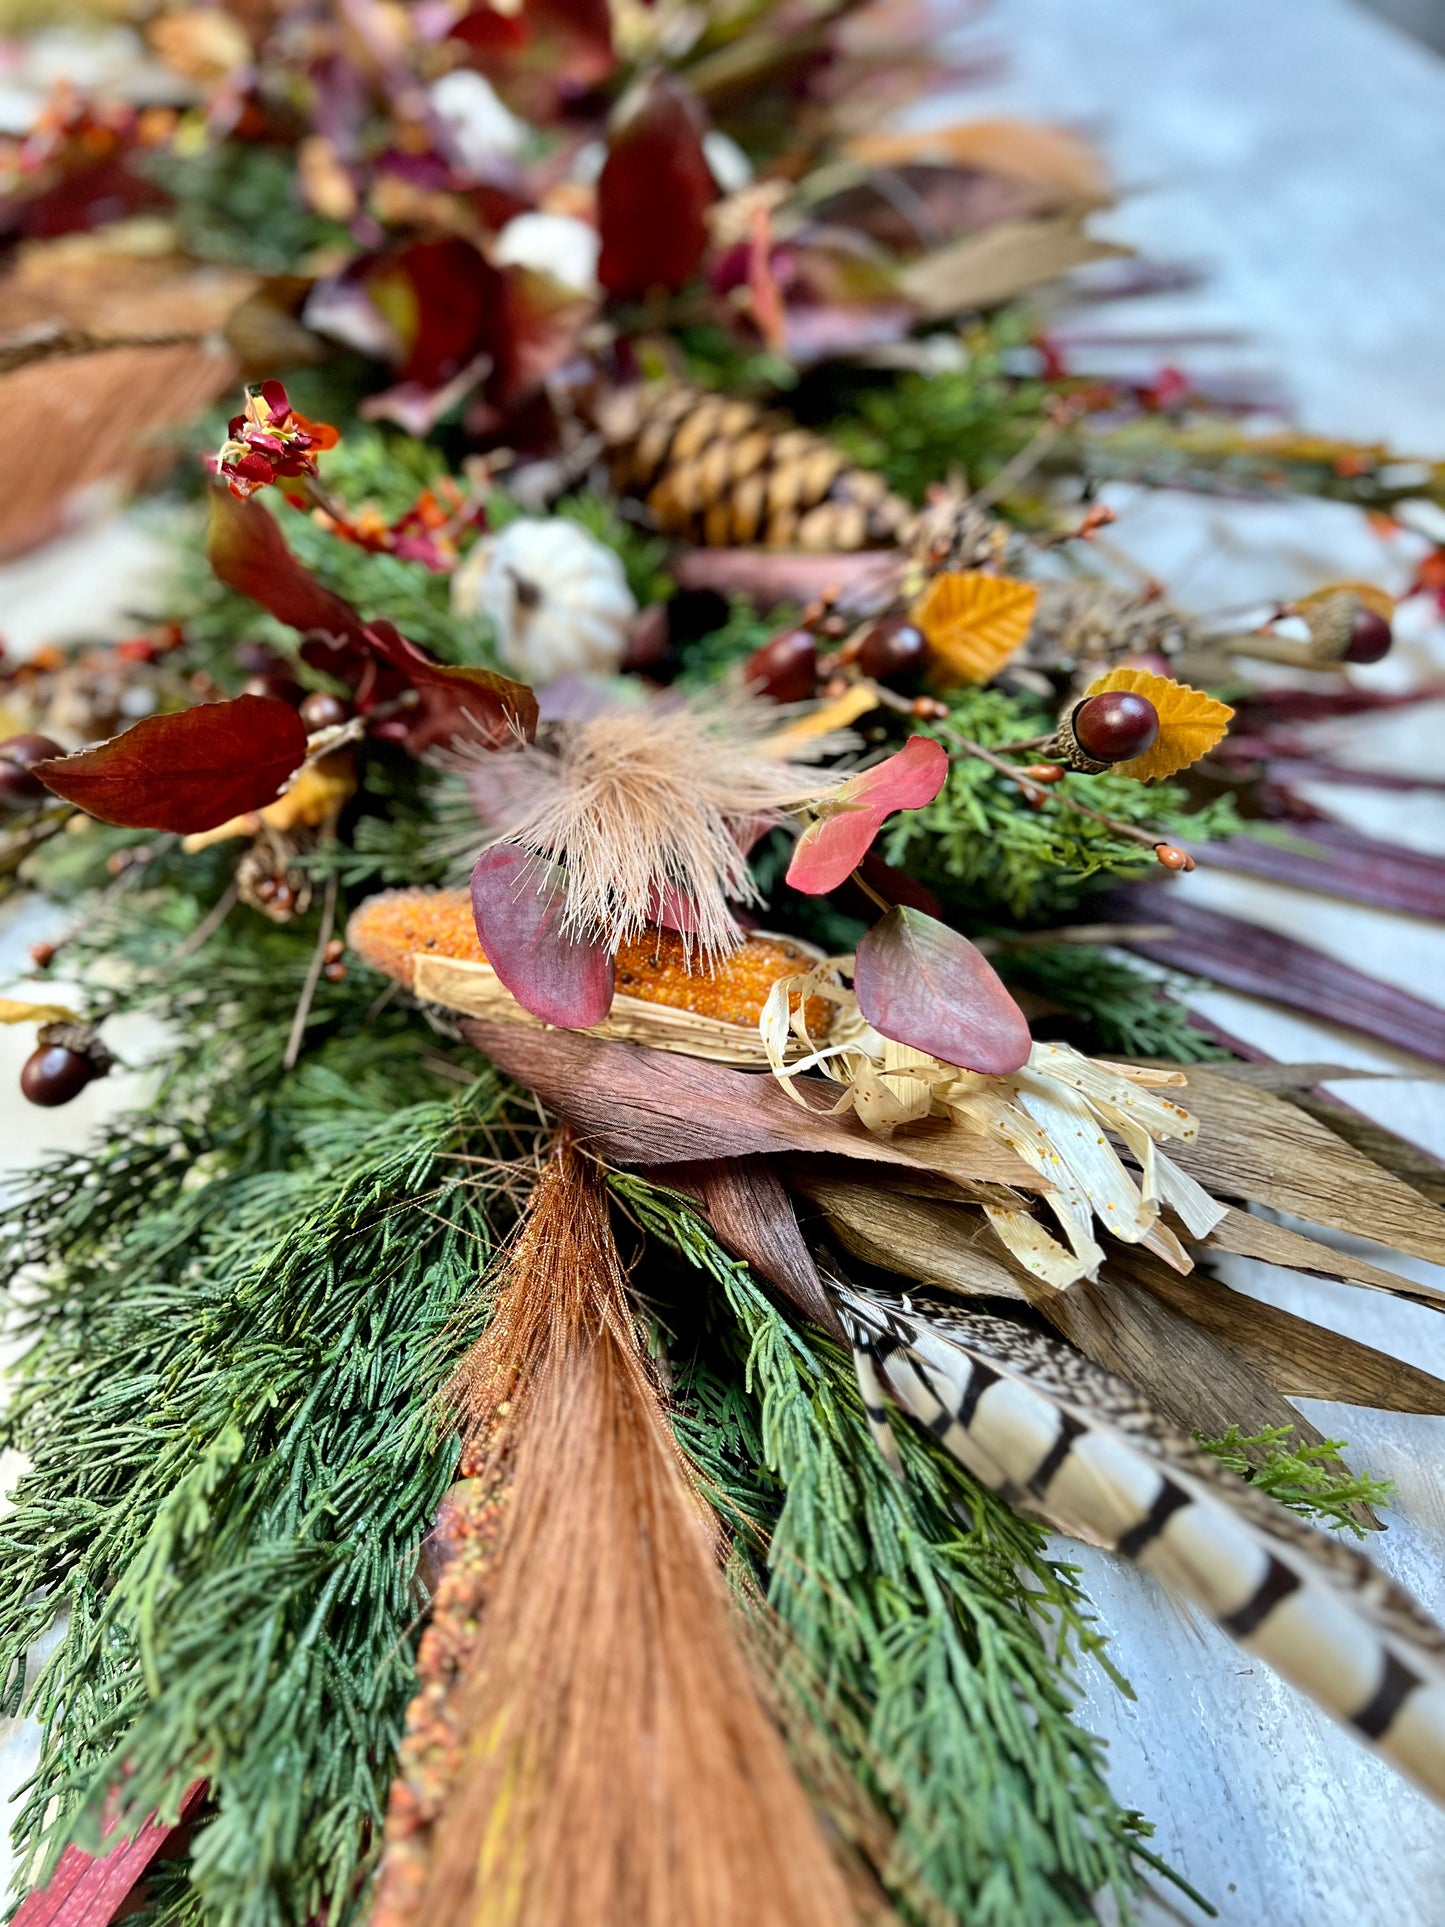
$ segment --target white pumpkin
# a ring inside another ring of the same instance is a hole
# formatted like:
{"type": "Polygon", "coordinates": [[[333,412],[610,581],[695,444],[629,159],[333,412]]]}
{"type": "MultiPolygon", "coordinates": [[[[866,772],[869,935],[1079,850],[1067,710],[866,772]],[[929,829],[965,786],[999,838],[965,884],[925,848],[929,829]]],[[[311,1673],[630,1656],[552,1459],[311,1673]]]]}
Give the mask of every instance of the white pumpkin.
{"type": "Polygon", "coordinates": [[[616,674],[625,656],[637,607],[618,556],[575,523],[559,518],[517,520],[498,535],[484,538],[459,567],[452,579],[452,606],[459,615],[485,614],[494,627],[500,661],[509,672],[539,687],[571,674],[616,674]]]}

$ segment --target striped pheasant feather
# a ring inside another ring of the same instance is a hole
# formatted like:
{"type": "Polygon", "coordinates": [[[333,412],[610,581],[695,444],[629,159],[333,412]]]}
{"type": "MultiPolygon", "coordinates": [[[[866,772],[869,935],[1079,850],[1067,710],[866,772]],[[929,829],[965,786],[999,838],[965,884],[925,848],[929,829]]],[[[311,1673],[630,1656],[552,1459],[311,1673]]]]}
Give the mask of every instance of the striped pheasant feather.
{"type": "Polygon", "coordinates": [[[1318,1531],[1229,1473],[1152,1409],[1132,1387],[1050,1338],[981,1312],[923,1315],[914,1305],[831,1280],[839,1313],[858,1362],[864,1403],[881,1446],[888,1427],[882,1387],[980,1481],[1057,1529],[1126,1556],[1195,1603],[1245,1649],[1262,1658],[1445,1805],[1445,1633],[1412,1598],[1355,1549],[1318,1531]]]}

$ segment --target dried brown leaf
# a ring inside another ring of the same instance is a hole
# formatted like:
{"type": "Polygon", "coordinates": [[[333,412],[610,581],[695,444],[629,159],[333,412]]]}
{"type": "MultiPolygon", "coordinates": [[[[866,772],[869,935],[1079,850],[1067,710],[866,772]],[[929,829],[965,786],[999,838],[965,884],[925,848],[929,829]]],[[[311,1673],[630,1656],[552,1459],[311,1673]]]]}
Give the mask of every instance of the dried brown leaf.
{"type": "Polygon", "coordinates": [[[1417,1192],[1290,1103],[1212,1068],[1190,1067],[1187,1104],[1201,1125],[1195,1142],[1170,1147],[1177,1162],[1217,1196],[1259,1203],[1436,1263],[1445,1263],[1445,1215],[1417,1192]]]}
{"type": "Polygon", "coordinates": [[[939,1168],[964,1181],[1037,1191],[1040,1182],[1010,1151],[945,1124],[885,1140],[868,1132],[851,1118],[825,1114],[820,1107],[834,1103],[837,1088],[815,1078],[794,1080],[812,1109],[796,1104],[774,1079],[687,1057],[556,1031],[537,1032],[503,1022],[468,1020],[460,1028],[476,1047],[576,1128],[585,1143],[620,1164],[667,1164],[795,1151],[818,1152],[904,1168],[939,1168]]]}
{"type": "Polygon", "coordinates": [[[1127,255],[1129,249],[1087,235],[1077,212],[1030,221],[1003,223],[978,236],[966,236],[921,257],[903,270],[899,279],[904,293],[916,303],[925,319],[950,317],[964,311],[997,306],[1092,261],[1127,255]]]}
{"type": "Polygon", "coordinates": [[[1184,1278],[1138,1253],[1111,1255],[1110,1272],[1122,1275],[1239,1353],[1270,1387],[1291,1397],[1327,1398],[1386,1410],[1439,1415],[1445,1412],[1445,1382],[1410,1364],[1270,1304],[1256,1301],[1200,1273],[1184,1278]]]}
{"type": "Polygon", "coordinates": [[[1341,1251],[1266,1219],[1231,1206],[1222,1222],[1196,1250],[1228,1252],[1310,1274],[1335,1278],[1445,1310],[1445,1290],[1396,1274],[1347,1251],[1341,1251]]]}

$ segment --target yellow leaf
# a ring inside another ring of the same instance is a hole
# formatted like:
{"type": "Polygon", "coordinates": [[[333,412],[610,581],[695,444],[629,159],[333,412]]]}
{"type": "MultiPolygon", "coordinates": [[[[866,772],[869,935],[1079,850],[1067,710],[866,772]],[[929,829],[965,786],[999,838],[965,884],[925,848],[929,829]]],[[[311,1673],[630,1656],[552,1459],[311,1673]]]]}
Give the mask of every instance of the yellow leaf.
{"type": "Polygon", "coordinates": [[[936,679],[943,683],[985,683],[993,677],[1024,642],[1031,628],[1038,592],[1034,586],[1015,579],[972,571],[946,572],[935,576],[913,608],[913,619],[923,633],[931,651],[936,679]]]}
{"type": "Polygon", "coordinates": [[[1234,713],[1231,707],[1204,693],[1169,678],[1142,669],[1122,667],[1108,671],[1089,686],[1085,698],[1113,690],[1134,692],[1152,702],[1159,715],[1159,735],[1151,748],[1140,756],[1114,765],[1109,773],[1144,781],[1170,777],[1205,756],[1224,736],[1234,713]]]}
{"type": "Polygon", "coordinates": [[[0,1024],[17,1024],[31,1022],[39,1024],[60,1023],[79,1023],[80,1019],[76,1013],[67,1007],[54,1004],[38,1004],[0,997],[0,1024]]]}
{"type": "Polygon", "coordinates": [[[1388,623],[1393,622],[1396,607],[1395,600],[1390,594],[1374,585],[1355,581],[1333,582],[1294,600],[1292,608],[1303,616],[1321,607],[1335,597],[1342,594],[1353,596],[1364,606],[1388,623]]]}
{"type": "Polygon", "coordinates": [[[768,756],[781,760],[788,760],[801,748],[822,736],[847,729],[863,715],[879,708],[877,689],[872,681],[860,678],[838,697],[826,702],[789,722],[763,740],[759,747],[768,756]]]}

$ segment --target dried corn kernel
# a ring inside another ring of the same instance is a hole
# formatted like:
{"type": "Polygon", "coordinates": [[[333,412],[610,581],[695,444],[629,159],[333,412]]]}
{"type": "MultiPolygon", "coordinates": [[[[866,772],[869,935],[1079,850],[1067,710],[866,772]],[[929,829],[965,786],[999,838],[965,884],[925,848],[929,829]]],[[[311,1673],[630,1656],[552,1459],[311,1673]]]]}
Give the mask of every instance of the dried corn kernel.
{"type": "MultiPolygon", "coordinates": [[[[619,994],[749,1028],[756,1028],[768,993],[778,978],[809,970],[817,959],[797,946],[778,938],[750,936],[735,950],[708,966],[689,962],[684,939],[672,930],[652,929],[620,949],[616,961],[616,989],[619,994]]],[[[486,960],[475,930],[469,894],[460,890],[398,890],[367,899],[351,917],[347,934],[349,946],[367,963],[411,988],[418,952],[479,963],[486,960]]],[[[826,1028],[828,1008],[823,999],[810,1000],[809,1027],[826,1028]]]]}

